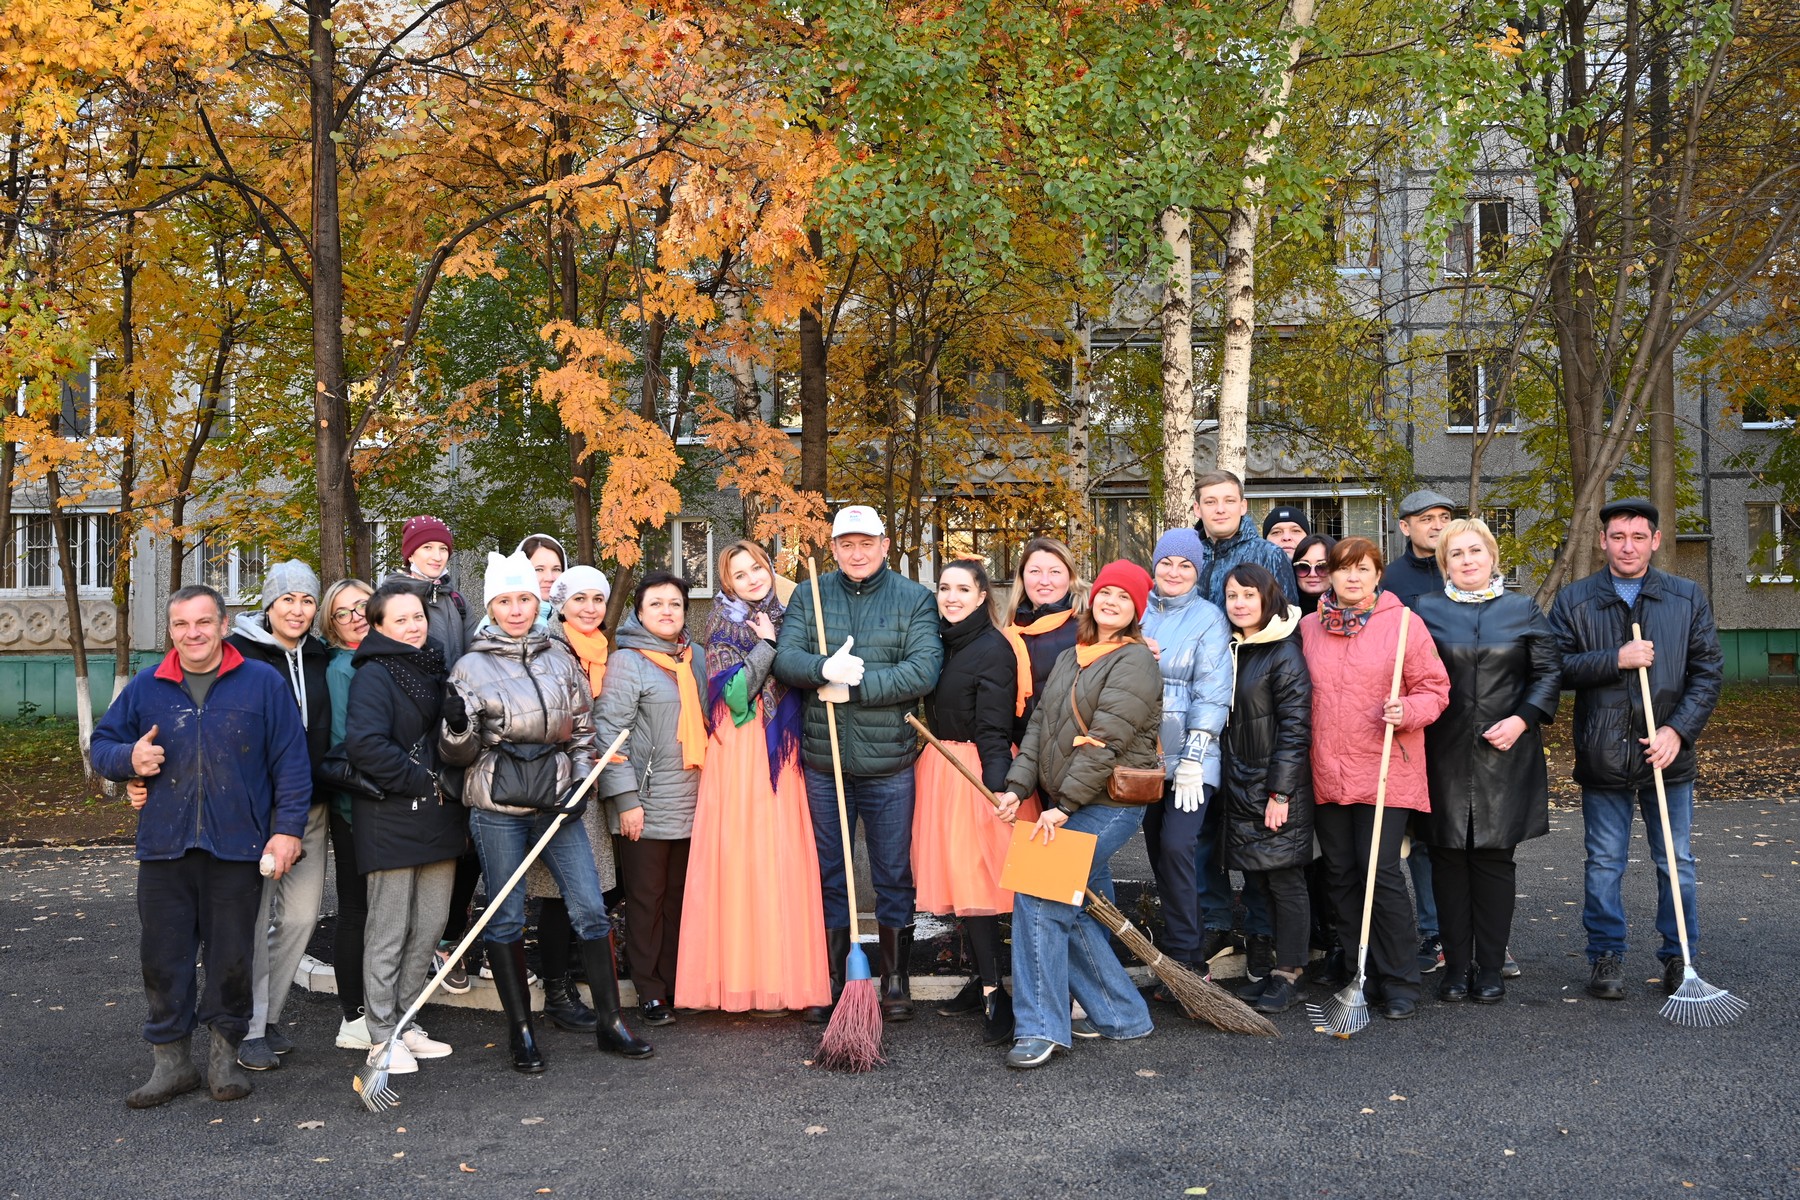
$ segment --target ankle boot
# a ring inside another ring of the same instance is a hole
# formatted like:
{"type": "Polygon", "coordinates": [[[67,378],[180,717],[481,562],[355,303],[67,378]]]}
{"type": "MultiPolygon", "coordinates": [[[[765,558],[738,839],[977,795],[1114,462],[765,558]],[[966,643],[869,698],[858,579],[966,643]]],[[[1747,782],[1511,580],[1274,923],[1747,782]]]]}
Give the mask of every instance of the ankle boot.
{"type": "Polygon", "coordinates": [[[1004,1045],[1013,1041],[1014,1029],[1014,1012],[1010,996],[1003,986],[998,986],[984,997],[984,1015],[983,1038],[985,1045],[1004,1045]]]}
{"type": "Polygon", "coordinates": [[[831,993],[831,1004],[810,1006],[803,1011],[803,1020],[813,1024],[827,1024],[844,989],[846,965],[851,943],[850,929],[846,928],[827,929],[827,954],[831,993]]]}
{"type": "Polygon", "coordinates": [[[622,1018],[618,979],[610,939],[578,940],[577,946],[593,998],[596,1020],[597,1041],[599,1048],[633,1059],[648,1058],[654,1054],[653,1047],[640,1039],[627,1027],[622,1018]]]}
{"type": "Polygon", "coordinates": [[[1246,982],[1259,982],[1265,980],[1274,966],[1274,941],[1271,935],[1252,935],[1247,941],[1246,982]]]}
{"type": "Polygon", "coordinates": [[[597,1025],[596,1013],[582,1001],[573,977],[565,976],[558,979],[545,979],[543,984],[545,999],[543,1014],[558,1027],[566,1031],[582,1033],[593,1033],[597,1025]]]}
{"type": "Polygon", "coordinates": [[[523,940],[508,943],[486,942],[487,958],[498,995],[508,1023],[512,1067],[522,1073],[542,1073],[545,1069],[545,1062],[537,1046],[531,1018],[531,999],[527,978],[523,940]]]}
{"type": "Polygon", "coordinates": [[[253,1090],[249,1077],[238,1061],[238,1051],[242,1038],[231,1039],[216,1028],[212,1031],[209,1050],[208,1071],[209,1090],[214,1100],[225,1101],[238,1100],[249,1096],[253,1090]]]}
{"type": "Polygon", "coordinates": [[[171,1043],[152,1045],[154,1064],[152,1074],[145,1084],[128,1095],[125,1102],[133,1109],[143,1109],[157,1106],[198,1087],[201,1081],[200,1073],[191,1060],[191,1034],[171,1043]]]}
{"type": "Polygon", "coordinates": [[[914,1017],[914,1008],[910,994],[910,958],[915,930],[911,925],[900,928],[881,926],[878,930],[881,965],[880,993],[883,1018],[888,1021],[907,1021],[914,1017]]]}

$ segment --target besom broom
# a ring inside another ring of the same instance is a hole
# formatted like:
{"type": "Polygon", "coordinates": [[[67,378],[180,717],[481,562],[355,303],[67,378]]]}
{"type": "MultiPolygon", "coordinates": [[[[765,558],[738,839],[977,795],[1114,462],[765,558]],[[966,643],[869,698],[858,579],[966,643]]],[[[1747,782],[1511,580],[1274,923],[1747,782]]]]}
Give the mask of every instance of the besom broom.
{"type": "MultiPolygon", "coordinates": [[[[1261,1036],[1279,1036],[1275,1025],[1234,996],[1161,953],[1146,934],[1135,927],[1107,897],[1088,892],[1084,911],[1113,934],[1167,986],[1190,1018],[1204,1020],[1222,1031],[1261,1036]]],[[[970,783],[997,808],[1001,805],[995,794],[916,717],[908,713],[905,719],[970,783]]]]}

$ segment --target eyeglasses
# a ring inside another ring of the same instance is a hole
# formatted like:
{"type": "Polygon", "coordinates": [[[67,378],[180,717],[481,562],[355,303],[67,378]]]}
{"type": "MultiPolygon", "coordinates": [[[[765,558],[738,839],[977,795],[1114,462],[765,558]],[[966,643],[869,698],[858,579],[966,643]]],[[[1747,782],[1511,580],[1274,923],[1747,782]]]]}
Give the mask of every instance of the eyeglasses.
{"type": "Polygon", "coordinates": [[[353,604],[349,607],[332,610],[331,616],[334,621],[340,621],[355,616],[365,615],[367,605],[367,600],[353,604]]]}
{"type": "Polygon", "coordinates": [[[1295,576],[1325,575],[1329,573],[1327,564],[1323,563],[1297,562],[1292,565],[1295,576]]]}

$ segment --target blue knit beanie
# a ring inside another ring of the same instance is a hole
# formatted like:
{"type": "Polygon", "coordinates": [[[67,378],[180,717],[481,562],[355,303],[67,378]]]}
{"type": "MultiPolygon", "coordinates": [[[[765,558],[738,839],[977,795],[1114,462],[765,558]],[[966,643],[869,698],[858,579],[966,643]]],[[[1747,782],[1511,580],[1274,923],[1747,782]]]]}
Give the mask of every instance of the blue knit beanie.
{"type": "Polygon", "coordinates": [[[1204,545],[1198,532],[1191,527],[1184,526],[1169,531],[1163,534],[1156,544],[1150,566],[1154,569],[1156,563],[1167,557],[1183,557],[1189,559],[1197,572],[1201,570],[1204,556],[1204,545]]]}

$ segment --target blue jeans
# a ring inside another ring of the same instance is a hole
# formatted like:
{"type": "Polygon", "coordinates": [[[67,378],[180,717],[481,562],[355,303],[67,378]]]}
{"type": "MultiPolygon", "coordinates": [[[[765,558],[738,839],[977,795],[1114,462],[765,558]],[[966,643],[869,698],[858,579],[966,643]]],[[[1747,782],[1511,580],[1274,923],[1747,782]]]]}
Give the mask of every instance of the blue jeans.
{"type": "MultiPolygon", "coordinates": [[[[911,764],[889,777],[844,775],[845,809],[849,825],[849,840],[853,840],[859,820],[863,823],[879,925],[898,929],[912,926],[915,912],[915,893],[910,856],[914,803],[914,770],[911,764]]],[[[804,775],[818,858],[826,929],[850,927],[843,848],[846,840],[841,831],[833,774],[807,766],[804,775]]]]}
{"type": "MultiPolygon", "coordinates": [[[[580,820],[565,821],[540,856],[560,889],[576,937],[584,942],[606,939],[610,929],[588,833],[580,820]]],[[[555,813],[544,812],[528,816],[513,816],[473,808],[470,813],[470,831],[482,864],[483,875],[490,891],[500,888],[524,860],[527,853],[553,821],[555,813]]],[[[523,881],[500,899],[490,895],[488,905],[496,910],[483,934],[488,941],[503,943],[517,942],[524,936],[525,898],[523,881]]]]}
{"type": "MultiPolygon", "coordinates": [[[[1070,997],[1080,1002],[1092,1023],[1105,1037],[1122,1040],[1147,1036],[1153,1029],[1147,1005],[1110,946],[1108,931],[1077,906],[1016,894],[1012,919],[1015,1038],[1044,1038],[1066,1048],[1071,1044],[1070,997]]],[[[1088,891],[1112,898],[1114,892],[1109,860],[1140,827],[1144,809],[1136,807],[1116,808],[1088,805],[1071,816],[1063,828],[1091,833],[1098,839],[1088,883],[1088,891]]]]}
{"type": "MultiPolygon", "coordinates": [[[[1663,939],[1657,958],[1665,960],[1682,954],[1654,785],[1637,789],[1582,789],[1586,852],[1584,922],[1588,935],[1587,955],[1591,963],[1603,954],[1623,955],[1627,948],[1627,923],[1623,908],[1622,879],[1627,865],[1634,806],[1642,810],[1651,856],[1657,871],[1658,899],[1656,925],[1663,939]]],[[[1694,863],[1690,843],[1693,807],[1693,783],[1667,784],[1666,791],[1691,953],[1698,947],[1698,927],[1694,863]]]]}
{"type": "Polygon", "coordinates": [[[1414,894],[1418,928],[1422,939],[1440,937],[1440,927],[1433,881],[1432,865],[1429,848],[1415,835],[1411,845],[1408,863],[1414,894]]]}

